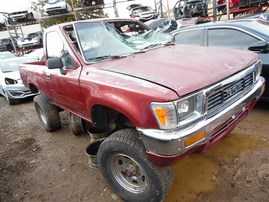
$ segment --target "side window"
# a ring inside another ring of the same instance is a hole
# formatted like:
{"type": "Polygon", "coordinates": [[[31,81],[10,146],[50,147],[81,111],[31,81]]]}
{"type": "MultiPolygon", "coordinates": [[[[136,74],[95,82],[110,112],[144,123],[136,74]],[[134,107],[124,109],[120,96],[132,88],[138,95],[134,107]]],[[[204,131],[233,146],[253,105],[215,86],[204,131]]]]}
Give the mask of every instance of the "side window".
{"type": "Polygon", "coordinates": [[[191,45],[189,44],[196,45],[201,45],[202,37],[203,36],[202,32],[203,30],[201,29],[197,29],[199,30],[193,30],[183,31],[179,33],[176,35],[175,36],[175,43],[178,44],[187,44],[191,45]]]}
{"type": "Polygon", "coordinates": [[[55,32],[48,32],[46,38],[47,36],[47,55],[48,59],[51,58],[56,57],[60,57],[62,61],[65,68],[69,69],[73,69],[76,67],[74,62],[66,48],[63,43],[59,35],[55,32]]]}
{"type": "Polygon", "coordinates": [[[225,28],[221,29],[212,29],[208,30],[208,46],[219,46],[232,48],[242,50],[247,50],[250,44],[251,45],[253,43],[260,41],[259,40],[249,35],[238,30],[228,29],[223,29],[225,28]]]}

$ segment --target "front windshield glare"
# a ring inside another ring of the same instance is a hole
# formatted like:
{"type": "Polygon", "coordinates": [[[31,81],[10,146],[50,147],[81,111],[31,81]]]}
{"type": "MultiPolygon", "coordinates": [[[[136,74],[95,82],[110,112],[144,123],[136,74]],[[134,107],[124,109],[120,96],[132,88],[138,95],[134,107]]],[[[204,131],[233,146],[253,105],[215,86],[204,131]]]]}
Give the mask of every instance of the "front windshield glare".
{"type": "Polygon", "coordinates": [[[157,46],[163,45],[169,43],[172,39],[172,35],[151,30],[140,34],[139,33],[130,35],[129,36],[128,32],[122,32],[117,29],[109,23],[99,22],[79,22],[74,24],[78,39],[81,51],[85,61],[90,62],[94,62],[98,61],[103,58],[104,59],[115,56],[124,56],[132,54],[138,52],[142,50],[144,51],[150,48],[157,46]]]}

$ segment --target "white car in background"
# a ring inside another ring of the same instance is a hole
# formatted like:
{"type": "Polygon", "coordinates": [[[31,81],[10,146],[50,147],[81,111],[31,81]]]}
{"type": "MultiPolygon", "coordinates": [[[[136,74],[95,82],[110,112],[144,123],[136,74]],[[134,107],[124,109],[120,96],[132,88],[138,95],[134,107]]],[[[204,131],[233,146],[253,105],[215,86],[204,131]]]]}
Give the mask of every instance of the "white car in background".
{"type": "Polygon", "coordinates": [[[11,58],[16,58],[16,56],[12,53],[8,51],[3,51],[5,52],[0,52],[0,66],[2,61],[3,60],[11,58]]]}
{"type": "Polygon", "coordinates": [[[0,94],[1,94],[6,98],[7,102],[11,105],[16,103],[16,101],[27,97],[36,95],[39,92],[33,93],[27,88],[23,85],[22,80],[20,76],[19,69],[19,65],[23,63],[26,63],[36,61],[35,59],[26,57],[14,57],[16,58],[2,59],[0,65],[0,94]]]}
{"type": "Polygon", "coordinates": [[[6,24],[6,20],[4,16],[1,14],[0,15],[0,29],[1,31],[4,27],[5,29],[6,24]]]}
{"type": "Polygon", "coordinates": [[[44,49],[42,48],[38,48],[40,49],[36,49],[32,51],[29,53],[23,55],[23,57],[34,58],[34,59],[39,61],[44,60],[44,49]]]}
{"type": "Polygon", "coordinates": [[[13,6],[8,13],[9,13],[9,17],[13,20],[18,22],[19,21],[30,21],[37,20],[38,18],[38,13],[36,11],[32,10],[31,4],[20,4],[16,6],[16,5],[13,6]]]}
{"type": "Polygon", "coordinates": [[[42,46],[43,44],[43,35],[41,31],[37,31],[39,32],[35,32],[27,34],[26,36],[21,38],[17,39],[17,44],[19,48],[26,48],[31,47],[42,46]]]}
{"type": "Polygon", "coordinates": [[[45,14],[49,15],[53,15],[61,13],[68,13],[72,11],[72,9],[70,5],[68,4],[66,0],[48,0],[46,4],[44,5],[43,10],[45,14]]]}

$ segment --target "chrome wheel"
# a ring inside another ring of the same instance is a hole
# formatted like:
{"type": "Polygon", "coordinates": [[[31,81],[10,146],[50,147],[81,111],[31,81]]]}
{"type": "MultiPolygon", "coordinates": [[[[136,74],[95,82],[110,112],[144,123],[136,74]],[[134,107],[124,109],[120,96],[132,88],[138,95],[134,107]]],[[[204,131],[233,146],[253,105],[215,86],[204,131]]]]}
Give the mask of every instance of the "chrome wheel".
{"type": "Polygon", "coordinates": [[[111,171],[115,179],[122,187],[130,192],[135,193],[142,193],[147,189],[148,181],[148,177],[146,173],[142,167],[132,158],[126,155],[122,154],[117,154],[111,158],[111,162],[110,163],[111,167],[111,171]]]}

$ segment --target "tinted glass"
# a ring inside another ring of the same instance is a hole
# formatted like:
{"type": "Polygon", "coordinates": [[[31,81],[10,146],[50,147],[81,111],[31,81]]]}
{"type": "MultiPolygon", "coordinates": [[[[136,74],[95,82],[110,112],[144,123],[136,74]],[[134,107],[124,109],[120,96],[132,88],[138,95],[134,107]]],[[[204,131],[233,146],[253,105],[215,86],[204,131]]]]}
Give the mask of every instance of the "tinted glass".
{"type": "Polygon", "coordinates": [[[178,44],[186,44],[201,45],[202,35],[203,37],[202,33],[202,29],[198,29],[200,30],[194,30],[184,31],[180,33],[175,36],[175,43],[178,44]]]}
{"type": "Polygon", "coordinates": [[[225,28],[221,29],[216,29],[208,30],[208,46],[216,46],[227,47],[242,50],[247,50],[250,44],[260,41],[252,36],[251,36],[246,33],[242,32],[238,30],[228,29],[223,29],[225,28]]]}

